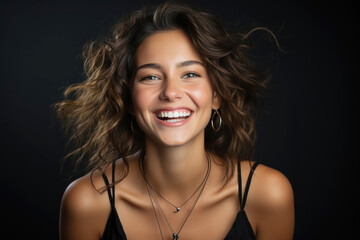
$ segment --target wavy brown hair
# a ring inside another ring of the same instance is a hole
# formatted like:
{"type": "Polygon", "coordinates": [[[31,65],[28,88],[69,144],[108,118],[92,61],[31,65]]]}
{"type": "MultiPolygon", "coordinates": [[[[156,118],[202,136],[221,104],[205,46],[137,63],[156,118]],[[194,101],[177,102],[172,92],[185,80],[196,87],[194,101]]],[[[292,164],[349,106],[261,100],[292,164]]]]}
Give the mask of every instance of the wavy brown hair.
{"type": "Polygon", "coordinates": [[[109,35],[87,44],[83,50],[85,81],[68,87],[64,94],[65,99],[56,104],[58,116],[63,120],[66,131],[70,136],[69,142],[74,142],[76,147],[67,155],[75,157],[76,164],[84,163],[87,170],[102,169],[106,165],[121,157],[125,164],[122,178],[128,174],[128,156],[144,149],[144,137],[141,130],[131,125],[132,117],[127,109],[131,102],[131,95],[132,77],[135,51],[145,38],[154,33],[159,31],[180,29],[185,32],[204,61],[213,89],[220,98],[222,103],[219,111],[223,121],[221,128],[218,132],[213,131],[209,123],[205,130],[205,148],[221,157],[223,163],[227,168],[227,175],[232,176],[235,162],[241,160],[252,160],[256,136],[254,114],[256,108],[261,101],[261,91],[265,88],[266,76],[257,72],[252,61],[248,57],[250,47],[248,35],[254,30],[246,34],[238,33],[229,33],[218,18],[208,12],[199,10],[194,7],[174,2],[166,2],[155,7],[147,7],[135,12],[122,20],[112,28],[109,35]]]}

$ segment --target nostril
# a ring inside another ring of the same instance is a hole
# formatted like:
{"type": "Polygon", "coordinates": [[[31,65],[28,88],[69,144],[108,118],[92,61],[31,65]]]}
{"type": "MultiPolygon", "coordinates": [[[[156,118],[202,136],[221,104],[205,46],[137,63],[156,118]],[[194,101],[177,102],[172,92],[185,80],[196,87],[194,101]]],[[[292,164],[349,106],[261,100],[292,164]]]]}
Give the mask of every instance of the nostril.
{"type": "Polygon", "coordinates": [[[165,100],[171,101],[175,101],[181,99],[183,96],[183,90],[175,83],[167,83],[167,84],[164,88],[160,95],[160,99],[165,100]]]}

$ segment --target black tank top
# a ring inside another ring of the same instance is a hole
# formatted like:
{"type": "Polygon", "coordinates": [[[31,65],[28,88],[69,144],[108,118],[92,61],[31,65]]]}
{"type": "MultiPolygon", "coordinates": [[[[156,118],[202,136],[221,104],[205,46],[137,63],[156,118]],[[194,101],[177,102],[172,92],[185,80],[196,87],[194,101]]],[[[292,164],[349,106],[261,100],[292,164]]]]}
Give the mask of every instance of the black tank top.
{"type": "MultiPolygon", "coordinates": [[[[238,165],[238,187],[240,206],[240,210],[237,215],[232,227],[226,236],[224,240],[255,240],[255,234],[251,226],[244,209],[252,177],[258,163],[256,162],[252,167],[248,177],[243,197],[242,194],[241,173],[240,166],[240,162],[238,165]]],[[[126,235],[115,207],[115,187],[113,186],[107,190],[111,206],[111,211],[103,234],[100,240],[127,240],[126,235]]],[[[103,178],[106,185],[109,186],[109,182],[105,174],[102,174],[103,178]]],[[[112,182],[114,182],[114,166],[113,164],[112,175],[112,182]]]]}

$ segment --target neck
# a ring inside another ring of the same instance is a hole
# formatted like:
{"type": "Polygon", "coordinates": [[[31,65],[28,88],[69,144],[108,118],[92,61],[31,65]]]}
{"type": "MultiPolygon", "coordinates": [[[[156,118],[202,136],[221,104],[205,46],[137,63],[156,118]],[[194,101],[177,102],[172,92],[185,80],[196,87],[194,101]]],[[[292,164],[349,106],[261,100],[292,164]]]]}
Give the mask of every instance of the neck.
{"type": "Polygon", "coordinates": [[[152,186],[161,193],[171,198],[177,199],[181,199],[188,196],[201,182],[205,177],[208,167],[208,163],[204,146],[204,141],[199,141],[195,143],[179,146],[162,146],[150,141],[146,141],[146,152],[144,160],[144,165],[146,177],[152,186]]]}

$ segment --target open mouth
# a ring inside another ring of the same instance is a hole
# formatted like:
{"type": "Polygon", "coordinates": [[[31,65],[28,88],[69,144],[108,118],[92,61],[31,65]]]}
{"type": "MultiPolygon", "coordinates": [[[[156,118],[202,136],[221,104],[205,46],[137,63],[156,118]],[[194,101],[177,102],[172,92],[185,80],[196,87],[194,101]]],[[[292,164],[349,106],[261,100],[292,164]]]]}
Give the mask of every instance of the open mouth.
{"type": "Polygon", "coordinates": [[[183,121],[188,118],[191,114],[191,111],[185,110],[187,111],[160,111],[156,113],[156,116],[159,120],[167,122],[178,122],[183,121]]]}

